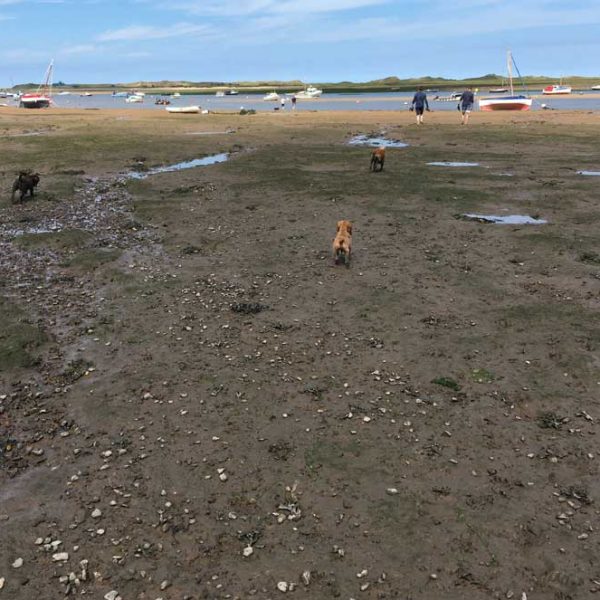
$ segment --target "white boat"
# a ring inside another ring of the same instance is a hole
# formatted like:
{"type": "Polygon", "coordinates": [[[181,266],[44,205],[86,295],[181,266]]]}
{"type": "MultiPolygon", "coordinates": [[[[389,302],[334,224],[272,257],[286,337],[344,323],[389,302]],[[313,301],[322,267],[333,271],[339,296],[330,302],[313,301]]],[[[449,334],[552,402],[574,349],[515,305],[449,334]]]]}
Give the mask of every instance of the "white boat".
{"type": "Polygon", "coordinates": [[[71,92],[67,91],[62,91],[57,94],[60,96],[72,95],[71,94],[71,92]]]}
{"type": "Polygon", "coordinates": [[[594,90],[600,90],[600,85],[594,85],[596,86],[592,86],[591,89],[594,90]]]}
{"type": "Polygon", "coordinates": [[[127,97],[125,100],[126,103],[143,103],[144,101],[144,97],[140,95],[136,94],[127,97]]]}
{"type": "Polygon", "coordinates": [[[278,101],[280,100],[280,96],[274,91],[272,92],[267,94],[263,97],[263,101],[278,101]]]}
{"type": "Polygon", "coordinates": [[[483,98],[479,99],[479,108],[483,111],[497,111],[502,110],[521,111],[530,110],[532,103],[532,99],[524,95],[514,95],[512,72],[513,63],[516,67],[511,51],[507,51],[507,64],[510,96],[483,98]]]}
{"type": "Polygon", "coordinates": [[[26,108],[48,108],[53,100],[51,96],[52,90],[53,60],[51,61],[46,71],[43,82],[35,93],[22,94],[19,99],[19,107],[26,108]]]}
{"type": "Polygon", "coordinates": [[[217,97],[223,97],[225,96],[225,92],[223,91],[217,91],[215,95],[217,97]]]}
{"type": "Polygon", "coordinates": [[[172,96],[172,98],[180,98],[181,96],[181,94],[179,92],[175,92],[172,96]]]}
{"type": "Polygon", "coordinates": [[[238,95],[239,93],[237,90],[233,89],[229,89],[225,91],[225,95],[238,95]]]}
{"type": "Polygon", "coordinates": [[[542,90],[542,94],[547,95],[560,95],[571,94],[572,90],[571,86],[564,85],[560,84],[550,85],[546,87],[542,90]]]}
{"type": "Polygon", "coordinates": [[[308,86],[306,89],[294,94],[297,99],[317,99],[322,95],[323,91],[322,89],[319,89],[313,86],[308,86]]]}
{"type": "Polygon", "coordinates": [[[175,107],[168,106],[164,109],[170,113],[195,114],[200,113],[200,107],[198,106],[175,107]]]}

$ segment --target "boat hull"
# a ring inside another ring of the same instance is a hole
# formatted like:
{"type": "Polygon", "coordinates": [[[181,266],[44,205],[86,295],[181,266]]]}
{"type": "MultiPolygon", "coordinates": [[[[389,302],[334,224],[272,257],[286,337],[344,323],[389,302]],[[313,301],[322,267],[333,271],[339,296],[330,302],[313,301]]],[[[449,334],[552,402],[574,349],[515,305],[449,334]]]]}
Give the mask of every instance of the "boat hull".
{"type": "Polygon", "coordinates": [[[51,100],[49,97],[43,95],[35,94],[28,94],[21,96],[19,102],[19,106],[22,108],[38,109],[43,108],[47,108],[50,106],[51,100]]]}
{"type": "Polygon", "coordinates": [[[518,111],[525,111],[530,110],[532,103],[532,99],[524,97],[515,96],[511,97],[479,99],[479,106],[481,111],[499,111],[503,110],[518,111]]]}
{"type": "Polygon", "coordinates": [[[572,89],[570,86],[554,85],[553,86],[549,86],[543,89],[542,92],[543,95],[564,95],[572,93],[572,89]]]}
{"type": "Polygon", "coordinates": [[[190,106],[188,107],[166,107],[165,110],[170,113],[181,114],[197,114],[201,111],[199,106],[190,106]]]}

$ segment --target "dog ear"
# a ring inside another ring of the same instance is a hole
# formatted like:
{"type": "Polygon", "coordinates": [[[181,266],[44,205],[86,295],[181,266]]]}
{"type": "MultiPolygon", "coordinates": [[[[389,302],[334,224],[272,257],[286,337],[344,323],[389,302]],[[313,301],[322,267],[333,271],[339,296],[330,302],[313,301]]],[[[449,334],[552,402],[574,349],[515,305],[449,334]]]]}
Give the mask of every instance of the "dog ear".
{"type": "Polygon", "coordinates": [[[342,221],[338,221],[336,225],[336,232],[339,232],[341,227],[342,221]]]}
{"type": "Polygon", "coordinates": [[[347,226],[348,232],[351,236],[352,234],[352,223],[348,223],[348,228],[347,226]]]}

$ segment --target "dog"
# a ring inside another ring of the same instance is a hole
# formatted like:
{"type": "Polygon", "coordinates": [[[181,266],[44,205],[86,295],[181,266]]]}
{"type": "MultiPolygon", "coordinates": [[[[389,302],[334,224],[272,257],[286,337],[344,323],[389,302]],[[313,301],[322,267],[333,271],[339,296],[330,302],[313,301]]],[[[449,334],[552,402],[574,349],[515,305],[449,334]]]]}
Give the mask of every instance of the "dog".
{"type": "Polygon", "coordinates": [[[385,159],[385,147],[382,146],[373,150],[371,157],[370,166],[370,170],[374,172],[383,170],[385,159]]]}
{"type": "Polygon", "coordinates": [[[352,238],[352,223],[347,220],[341,220],[337,222],[336,236],[333,241],[333,256],[335,265],[342,264],[349,266],[351,254],[352,238]]]}
{"type": "Polygon", "coordinates": [[[40,177],[38,173],[32,173],[28,171],[21,171],[18,177],[13,184],[12,191],[11,201],[15,203],[15,195],[18,190],[20,193],[20,197],[19,201],[23,202],[28,192],[32,198],[34,195],[34,190],[40,181],[40,177]]]}

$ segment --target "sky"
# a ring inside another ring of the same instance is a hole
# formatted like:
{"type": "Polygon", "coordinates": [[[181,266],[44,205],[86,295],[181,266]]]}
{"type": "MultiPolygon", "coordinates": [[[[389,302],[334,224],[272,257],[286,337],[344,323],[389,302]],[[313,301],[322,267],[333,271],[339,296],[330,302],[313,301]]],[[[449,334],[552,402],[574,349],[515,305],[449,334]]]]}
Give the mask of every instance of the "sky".
{"type": "Polygon", "coordinates": [[[406,77],[435,76],[462,78],[506,71],[506,49],[511,49],[522,74],[559,76],[580,75],[600,77],[600,0],[578,0],[574,3],[555,0],[51,0],[0,0],[0,87],[41,80],[50,59],[55,59],[54,80],[69,83],[107,83],[168,80],[213,81],[301,80],[307,83],[372,80],[390,76],[406,77]]]}

